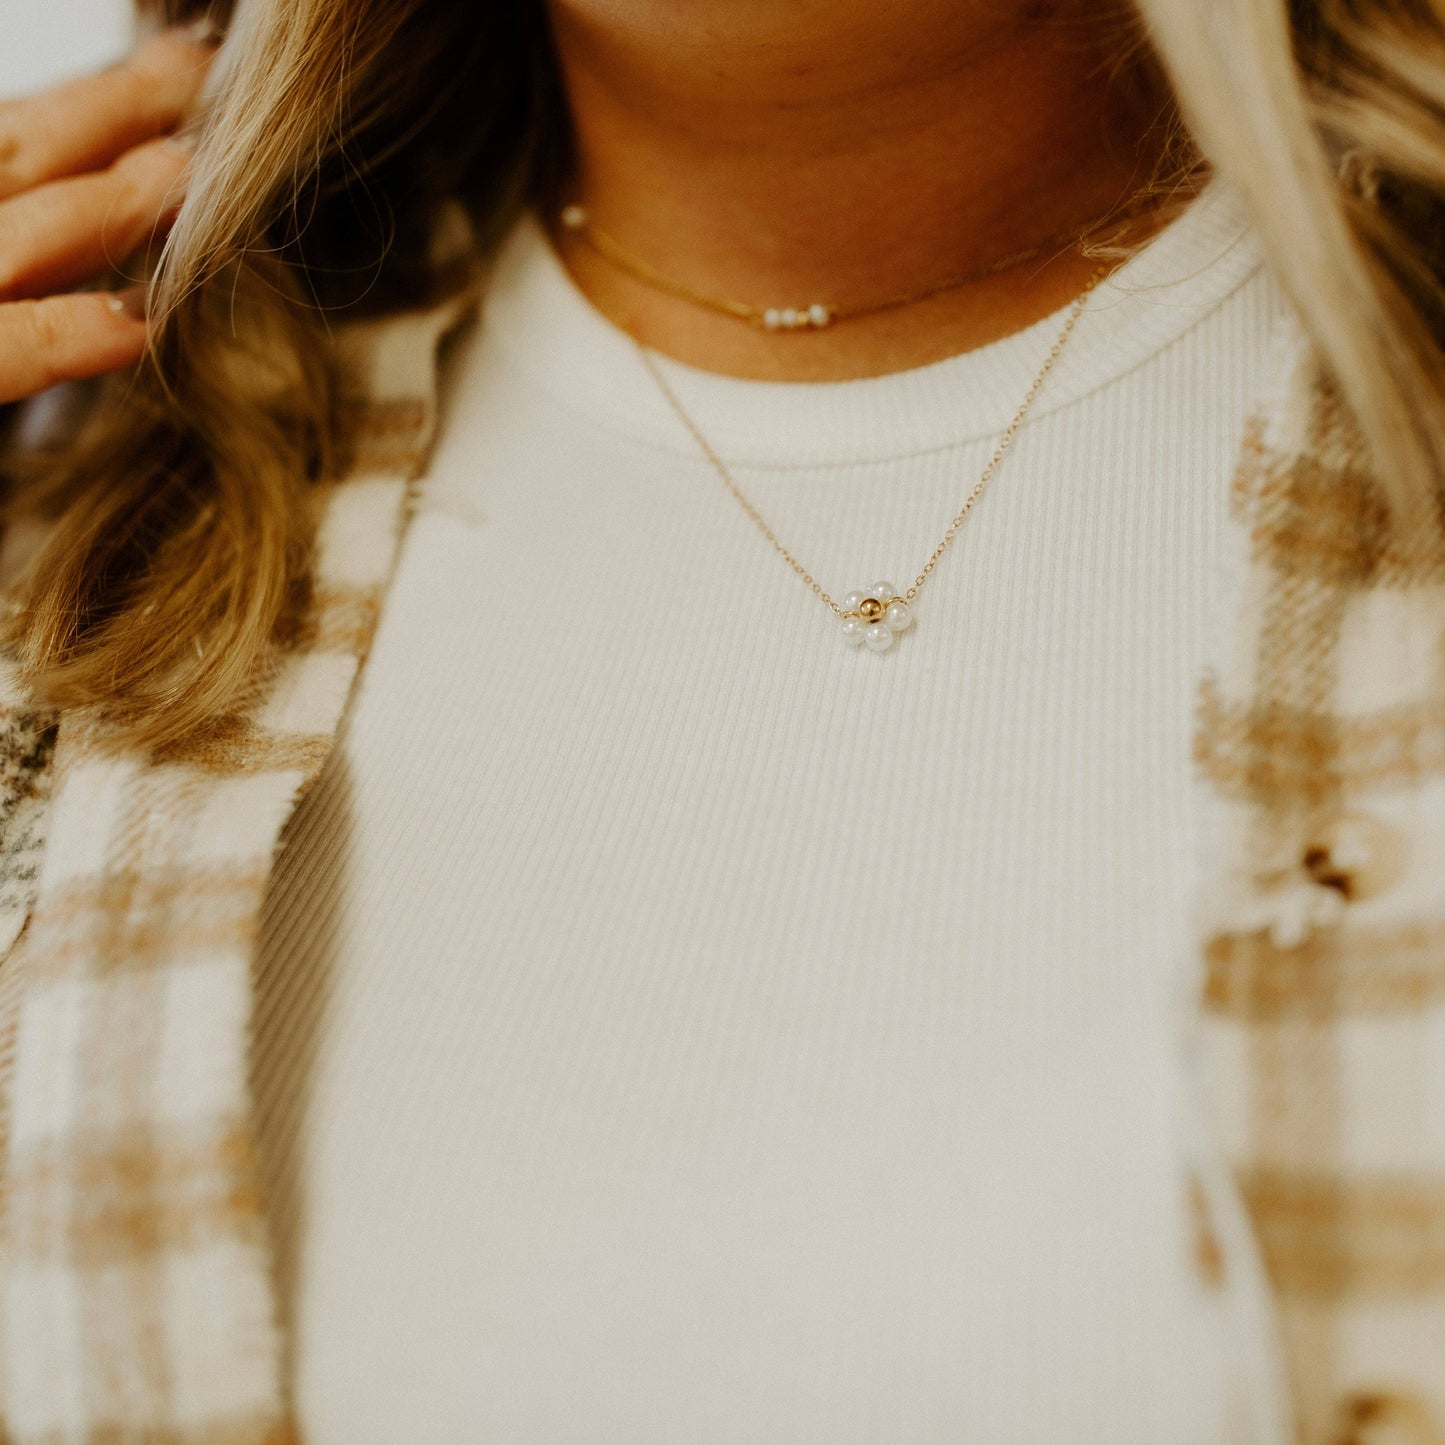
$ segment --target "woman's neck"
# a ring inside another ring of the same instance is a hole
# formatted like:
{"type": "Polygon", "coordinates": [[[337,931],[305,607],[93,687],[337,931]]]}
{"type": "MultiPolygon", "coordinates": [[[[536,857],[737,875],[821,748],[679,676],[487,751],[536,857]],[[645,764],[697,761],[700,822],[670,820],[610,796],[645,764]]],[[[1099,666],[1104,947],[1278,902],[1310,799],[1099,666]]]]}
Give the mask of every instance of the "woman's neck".
{"type": "MultiPolygon", "coordinates": [[[[911,291],[976,268],[1109,210],[1150,175],[1156,160],[1160,96],[1115,62],[1126,39],[1118,25],[1062,9],[932,0],[880,5],[874,0],[715,0],[684,6],[658,0],[552,0],[552,21],[577,139],[576,189],[597,226],[654,267],[701,291],[770,306],[817,300],[848,306],[911,291]]],[[[1076,295],[1098,263],[1074,250],[914,304],[804,332],[763,331],[642,284],[571,236],[556,236],[576,279],[594,301],[654,348],[705,369],[762,379],[837,379],[903,369],[984,344],[1046,315],[1076,295]]]]}

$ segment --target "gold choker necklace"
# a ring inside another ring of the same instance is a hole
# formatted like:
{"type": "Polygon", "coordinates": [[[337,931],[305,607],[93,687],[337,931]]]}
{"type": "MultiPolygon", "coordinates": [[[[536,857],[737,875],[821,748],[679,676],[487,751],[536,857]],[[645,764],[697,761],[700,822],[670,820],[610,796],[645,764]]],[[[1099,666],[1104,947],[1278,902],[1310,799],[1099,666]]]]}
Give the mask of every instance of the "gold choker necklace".
{"type": "Polygon", "coordinates": [[[915,290],[849,306],[817,301],[797,306],[761,306],[711,294],[668,276],[628,250],[593,223],[585,206],[575,203],[565,206],[558,215],[563,229],[576,236],[603,259],[645,285],[758,328],[774,331],[816,330],[840,321],[910,305],[1004,272],[1053,251],[1062,252],[1079,246],[1109,218],[1126,219],[1137,207],[1137,196],[1128,206],[1116,208],[1079,226],[1066,228],[1029,247],[1009,253],[980,268],[928,284],[915,290]]]}

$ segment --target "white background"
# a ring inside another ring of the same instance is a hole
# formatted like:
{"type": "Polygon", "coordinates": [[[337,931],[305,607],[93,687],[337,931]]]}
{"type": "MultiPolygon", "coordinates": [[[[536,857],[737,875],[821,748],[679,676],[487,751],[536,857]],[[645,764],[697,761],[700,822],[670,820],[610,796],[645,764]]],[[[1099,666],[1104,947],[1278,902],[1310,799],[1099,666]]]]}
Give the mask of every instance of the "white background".
{"type": "Polygon", "coordinates": [[[58,77],[74,73],[115,58],[126,49],[131,10],[127,0],[0,0],[0,96],[27,91],[58,77]]]}

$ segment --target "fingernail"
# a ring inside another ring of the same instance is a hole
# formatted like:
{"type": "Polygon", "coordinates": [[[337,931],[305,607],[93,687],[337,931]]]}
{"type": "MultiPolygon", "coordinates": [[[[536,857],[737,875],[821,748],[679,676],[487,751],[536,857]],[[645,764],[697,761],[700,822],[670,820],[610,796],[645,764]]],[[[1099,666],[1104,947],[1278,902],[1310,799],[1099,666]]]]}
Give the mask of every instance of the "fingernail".
{"type": "Polygon", "coordinates": [[[145,320],[147,315],[148,288],[144,286],[133,286],[109,293],[106,298],[107,307],[119,315],[125,315],[138,320],[145,320]]]}

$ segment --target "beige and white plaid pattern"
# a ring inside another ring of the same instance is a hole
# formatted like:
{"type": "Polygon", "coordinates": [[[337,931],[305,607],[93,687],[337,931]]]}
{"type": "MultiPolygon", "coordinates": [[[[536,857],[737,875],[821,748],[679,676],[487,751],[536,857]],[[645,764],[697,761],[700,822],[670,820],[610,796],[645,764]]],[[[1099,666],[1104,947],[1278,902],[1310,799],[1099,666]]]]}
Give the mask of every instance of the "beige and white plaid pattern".
{"type": "Polygon", "coordinates": [[[1204,801],[1198,922],[1202,1001],[1198,1039],[1213,1128],[1237,1179],[1277,1306],[1302,1442],[1445,1442],[1445,898],[1445,523],[1407,533],[1392,522],[1349,417],[1296,334],[1278,391],[1250,428],[1231,494],[1235,553],[1223,571],[1218,652],[1199,683],[1194,756],[1204,801]]]}
{"type": "MultiPolygon", "coordinates": [[[[465,307],[464,299],[343,334],[338,346],[350,396],[341,425],[353,463],[324,501],[311,614],[253,705],[224,725],[163,756],[139,756],[113,744],[103,717],[65,716],[58,725],[43,860],[27,929],[3,966],[10,1006],[0,1297],[0,1398],[7,1437],[21,1445],[100,1441],[272,1445],[290,1438],[266,1229],[253,1152],[247,1071],[251,952],[271,860],[283,822],[326,756],[374,626],[433,423],[437,340],[465,307]]],[[[21,761],[49,748],[45,720],[12,698],[6,745],[21,761]]],[[[16,810],[37,790],[17,766],[16,810]]]]}
{"type": "MultiPolygon", "coordinates": [[[[166,756],[139,758],[109,744],[103,718],[47,718],[0,682],[0,824],[10,868],[0,871],[0,946],[24,922],[44,816],[50,823],[29,923],[0,975],[0,1132],[5,1144],[0,1280],[0,1411],[16,1444],[274,1445],[295,1436],[286,1411],[262,1202],[255,1181],[245,1068],[251,946],[279,829],[327,753],[374,626],[434,417],[434,349],[461,303],[356,333],[355,467],[327,504],[312,613],[275,683],[246,715],[166,756]]],[[[1216,655],[1200,681],[1194,760],[1207,822],[1200,837],[1198,1058],[1238,1192],[1181,1180],[1197,1203],[1199,1272],[1223,1296],[1238,1282],[1242,1251],[1219,1247],[1239,1197],[1282,1321],[1302,1445],[1440,1445],[1445,1399],[1445,533],[1396,537],[1342,409],[1296,336],[1277,392],[1248,434],[1233,491],[1236,550],[1218,577],[1216,655]]]]}

